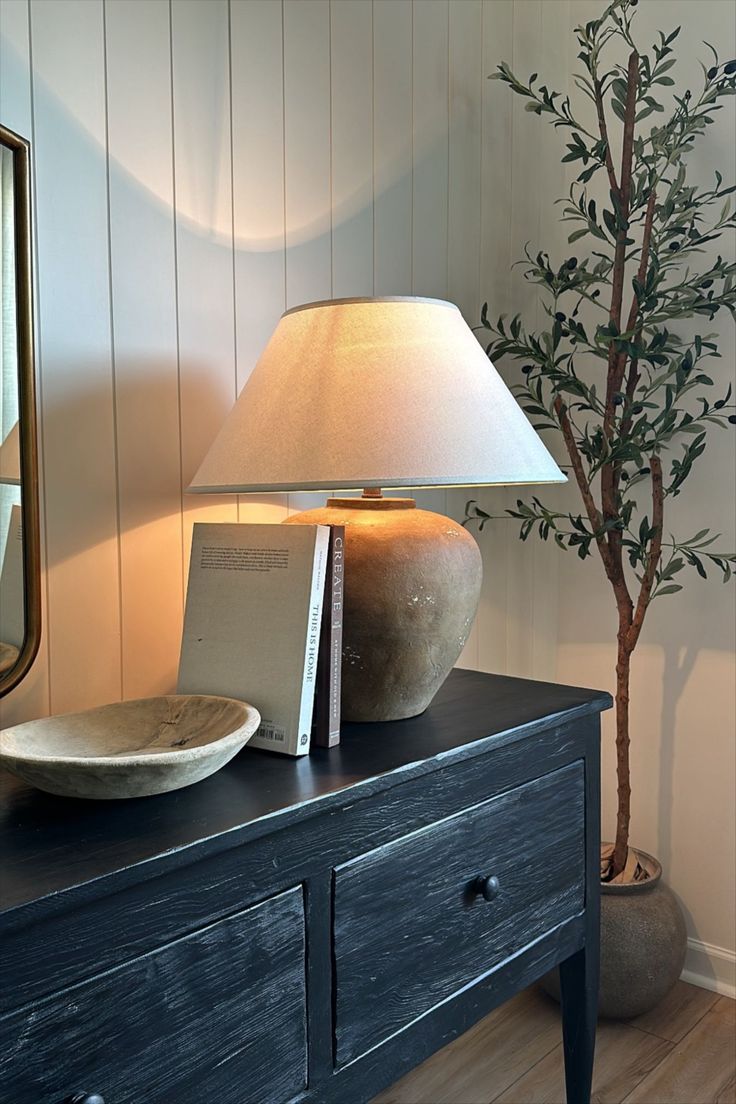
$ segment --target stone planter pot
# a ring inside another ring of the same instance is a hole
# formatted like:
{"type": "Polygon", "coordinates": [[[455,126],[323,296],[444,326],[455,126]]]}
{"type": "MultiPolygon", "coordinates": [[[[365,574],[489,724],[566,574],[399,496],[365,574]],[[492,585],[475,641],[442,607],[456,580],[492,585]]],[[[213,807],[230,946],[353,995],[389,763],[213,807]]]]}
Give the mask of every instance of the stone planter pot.
{"type": "MultiPolygon", "coordinates": [[[[686,927],[680,907],[673,893],[661,880],[662,870],[658,860],[637,849],[637,856],[650,872],[650,877],[644,882],[613,885],[602,883],[601,888],[601,971],[599,1001],[599,1014],[604,1018],[629,1019],[653,1009],[674,986],[683,968],[686,949],[686,927]]],[[[559,1000],[558,972],[554,969],[540,983],[547,993],[559,1000]]]]}

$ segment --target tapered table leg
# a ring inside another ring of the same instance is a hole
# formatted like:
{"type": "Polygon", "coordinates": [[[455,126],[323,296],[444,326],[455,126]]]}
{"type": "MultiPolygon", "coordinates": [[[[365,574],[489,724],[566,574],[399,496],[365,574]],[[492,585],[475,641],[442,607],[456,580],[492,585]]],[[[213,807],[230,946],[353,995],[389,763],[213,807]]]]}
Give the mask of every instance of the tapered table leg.
{"type": "Polygon", "coordinates": [[[599,968],[597,939],[594,947],[584,948],[560,964],[560,977],[567,1104],[590,1104],[594,1056],[598,993],[598,972],[599,968]]]}
{"type": "Polygon", "coordinates": [[[585,767],[586,812],[585,895],[585,943],[583,948],[559,965],[561,997],[567,1104],[590,1104],[592,1082],[597,1014],[600,964],[600,783],[599,742],[600,726],[599,721],[591,733],[585,767]]]}

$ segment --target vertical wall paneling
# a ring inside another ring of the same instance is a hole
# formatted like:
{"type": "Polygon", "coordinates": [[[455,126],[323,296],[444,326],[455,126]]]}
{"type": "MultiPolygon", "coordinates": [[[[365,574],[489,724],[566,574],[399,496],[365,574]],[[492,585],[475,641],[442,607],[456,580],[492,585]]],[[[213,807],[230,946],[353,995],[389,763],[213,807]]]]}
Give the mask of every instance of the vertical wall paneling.
{"type": "MultiPolygon", "coordinates": [[[[511,228],[509,214],[512,203],[512,98],[507,89],[489,78],[501,60],[512,62],[514,5],[511,0],[484,0],[482,18],[481,130],[482,136],[479,282],[479,308],[487,301],[491,319],[510,310],[511,228]],[[506,212],[506,217],[499,217],[499,212],[506,212]]],[[[481,670],[505,671],[507,667],[507,572],[515,560],[509,557],[509,529],[512,523],[502,518],[488,523],[479,538],[483,561],[484,581],[477,620],[478,665],[481,670]]],[[[489,514],[502,515],[509,499],[508,493],[501,488],[478,489],[477,498],[489,514]]]]}
{"type": "Polygon", "coordinates": [[[413,84],[414,62],[413,35],[414,5],[403,0],[373,0],[373,144],[374,166],[374,289],[376,295],[408,295],[412,294],[413,248],[413,84]]]}
{"type": "MultiPolygon", "coordinates": [[[[271,0],[231,0],[230,63],[232,86],[232,142],[235,315],[238,392],[243,387],[285,307],[284,136],[282,5],[271,0]]],[[[241,521],[280,522],[286,515],[286,495],[240,496],[239,517],[241,521]]]]}
{"type": "Polygon", "coordinates": [[[373,4],[364,0],[339,0],[330,4],[332,201],[332,289],[335,297],[372,295],[373,289],[373,4]]]}
{"type": "MultiPolygon", "coordinates": [[[[481,180],[482,4],[481,0],[467,0],[462,4],[449,4],[448,75],[449,85],[448,164],[447,298],[458,305],[470,327],[477,325],[479,317],[479,272],[480,250],[481,180]]],[[[477,669],[479,661],[478,645],[479,623],[476,618],[459,662],[460,666],[477,669]]],[[[451,515],[462,521],[466,501],[476,493],[471,489],[462,488],[446,492],[446,507],[451,515]]]]}
{"type": "MultiPolygon", "coordinates": [[[[178,333],[182,467],[183,487],[187,486],[236,398],[234,338],[229,51],[229,24],[227,0],[177,0],[172,6],[171,48],[173,63],[172,93],[176,219],[178,333]]],[[[233,496],[183,495],[183,560],[187,566],[194,521],[237,521],[237,504],[233,496]]]]}
{"type": "Polygon", "coordinates": [[[169,7],[165,0],[113,0],[106,5],[106,37],[112,315],[117,429],[120,536],[123,696],[136,697],[168,691],[174,681],[182,620],[182,571],[171,568],[182,560],[181,488],[177,361],[169,7]]]}
{"type": "MultiPolygon", "coordinates": [[[[33,134],[28,0],[0,0],[0,119],[4,125],[31,140],[33,134]]],[[[29,674],[11,693],[0,700],[0,728],[33,717],[45,715],[49,710],[47,610],[45,576],[45,548],[44,499],[42,485],[39,492],[39,502],[41,529],[41,560],[44,573],[41,590],[42,630],[39,653],[29,674]]],[[[43,462],[42,438],[39,412],[38,442],[41,479],[42,484],[43,462]]],[[[37,386],[40,405],[40,392],[37,363],[37,386]]],[[[31,158],[36,153],[32,142],[31,158]]],[[[38,290],[34,283],[34,297],[38,290]]]]}
{"type": "Polygon", "coordinates": [[[449,298],[459,306],[470,326],[477,325],[480,311],[478,278],[480,257],[481,163],[482,138],[481,129],[482,54],[482,0],[465,0],[464,4],[449,4],[449,140],[447,277],[449,298]]]}
{"type": "Polygon", "coordinates": [[[373,0],[373,44],[374,186],[375,190],[374,231],[375,295],[411,294],[412,252],[412,5],[404,0],[373,0]]]}
{"type": "MultiPolygon", "coordinates": [[[[449,0],[412,0],[413,23],[412,60],[412,156],[413,160],[412,245],[412,294],[446,299],[448,294],[449,65],[449,0]]],[[[446,491],[418,491],[415,496],[418,506],[438,512],[446,511],[446,491]]]]}
{"type": "MultiPolygon", "coordinates": [[[[525,111],[524,101],[504,87],[503,91],[512,101],[512,147],[511,262],[523,259],[526,242],[534,250],[538,249],[540,198],[544,187],[536,157],[536,150],[544,120],[525,111]]],[[[531,539],[524,543],[520,542],[516,524],[503,522],[508,543],[507,563],[514,563],[514,571],[507,571],[507,662],[509,674],[531,676],[533,672],[533,646],[531,630],[534,598],[534,547],[531,539]]],[[[523,6],[515,5],[513,33],[513,68],[526,77],[538,67],[541,45],[541,11],[543,4],[538,0],[525,0],[523,6]]],[[[511,273],[511,312],[521,312],[526,326],[536,329],[538,288],[523,280],[520,266],[511,273]]],[[[515,361],[498,366],[510,384],[520,378],[520,365],[515,361]]],[[[507,502],[511,503],[526,491],[508,491],[507,502]]]]}
{"type": "Polygon", "coordinates": [[[31,5],[37,219],[36,223],[39,301],[39,344],[43,394],[50,684],[50,708],[55,711],[92,706],[121,696],[121,674],[116,456],[109,286],[103,9],[98,0],[35,0],[31,5]]]}
{"type": "MultiPolygon", "coordinates": [[[[331,189],[330,0],[284,0],[284,78],[286,258],[286,286],[287,308],[306,302],[332,298],[333,291],[331,189]]],[[[306,493],[288,495],[289,511],[308,509],[322,504],[323,496],[306,493]]]]}
{"type": "Polygon", "coordinates": [[[448,93],[449,7],[448,0],[413,0],[413,206],[412,210],[413,242],[412,294],[441,298],[447,298],[448,255],[447,240],[448,214],[448,148],[449,114],[448,93]]]}
{"type": "MultiPolygon", "coordinates": [[[[533,553],[532,672],[535,678],[551,679],[555,678],[558,626],[558,573],[561,551],[551,542],[543,542],[534,535],[533,553]]],[[[564,132],[547,125],[541,128],[538,147],[539,175],[545,183],[544,192],[540,198],[537,235],[538,247],[547,250],[558,265],[567,253],[567,225],[558,221],[559,208],[554,207],[554,200],[566,194],[566,169],[560,159],[564,151],[564,132]]],[[[545,80],[550,88],[565,92],[569,82],[570,24],[570,0],[559,0],[553,7],[542,3],[541,18],[541,43],[555,42],[555,49],[544,52],[545,80]]],[[[558,487],[538,488],[541,500],[553,506],[568,498],[566,489],[558,487]]],[[[544,434],[545,441],[560,461],[564,452],[556,435],[544,434]]],[[[537,324],[540,328],[547,320],[542,308],[537,306],[537,324]]],[[[528,116],[526,121],[537,120],[537,116],[528,116]]]]}
{"type": "Polygon", "coordinates": [[[328,0],[284,0],[284,95],[285,135],[286,285],[287,307],[332,296],[331,222],[330,50],[329,46],[330,16],[328,0]]]}
{"type": "MultiPolygon", "coordinates": [[[[173,687],[181,620],[182,576],[194,520],[280,520],[288,510],[313,506],[320,496],[187,496],[184,490],[286,306],[333,295],[413,293],[452,298],[473,325],[486,298],[492,312],[527,308],[529,289],[508,268],[540,226],[540,177],[556,171],[551,146],[540,145],[540,162],[532,157],[542,128],[502,86],[485,79],[501,58],[535,69],[537,51],[567,32],[556,15],[569,1],[442,0],[171,0],[31,0],[30,38],[27,0],[0,0],[3,102],[33,136],[37,161],[40,412],[49,453],[48,518],[49,666],[41,655],[30,677],[3,705],[3,718],[37,715],[51,709],[72,708],[173,687]],[[31,121],[30,56],[36,109],[31,121]]],[[[545,673],[555,629],[551,580],[539,549],[519,544],[514,523],[496,522],[479,537],[486,577],[476,627],[461,662],[489,669],[545,673]]],[[[467,490],[418,492],[419,504],[462,519],[467,490]]],[[[516,492],[478,491],[483,504],[499,513],[516,492]]],[[[545,48],[554,76],[565,61],[545,48]]]]}

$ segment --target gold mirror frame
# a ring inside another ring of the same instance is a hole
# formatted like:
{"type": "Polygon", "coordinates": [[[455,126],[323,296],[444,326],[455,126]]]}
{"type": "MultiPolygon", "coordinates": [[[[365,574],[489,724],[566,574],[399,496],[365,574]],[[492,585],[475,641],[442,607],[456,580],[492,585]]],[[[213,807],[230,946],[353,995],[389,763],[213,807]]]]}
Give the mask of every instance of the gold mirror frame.
{"type": "Polygon", "coordinates": [[[38,494],[38,462],[36,426],[32,277],[31,189],[30,184],[30,147],[28,142],[18,134],[0,125],[0,144],[13,151],[13,183],[18,381],[18,395],[23,542],[24,640],[15,665],[0,676],[0,697],[6,694],[20,682],[31,667],[39,648],[41,631],[40,568],[40,536],[38,494]]]}

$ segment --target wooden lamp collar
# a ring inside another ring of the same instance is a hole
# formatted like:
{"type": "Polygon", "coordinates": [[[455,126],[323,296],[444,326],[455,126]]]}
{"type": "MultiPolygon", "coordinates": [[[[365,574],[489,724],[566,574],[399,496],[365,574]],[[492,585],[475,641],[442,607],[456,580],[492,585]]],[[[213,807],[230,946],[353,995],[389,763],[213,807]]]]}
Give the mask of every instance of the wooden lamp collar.
{"type": "Polygon", "coordinates": [[[381,487],[364,488],[360,498],[343,498],[337,497],[328,499],[326,505],[330,507],[335,507],[353,509],[372,509],[389,510],[412,509],[416,508],[416,501],[411,498],[384,498],[381,487]]]}

